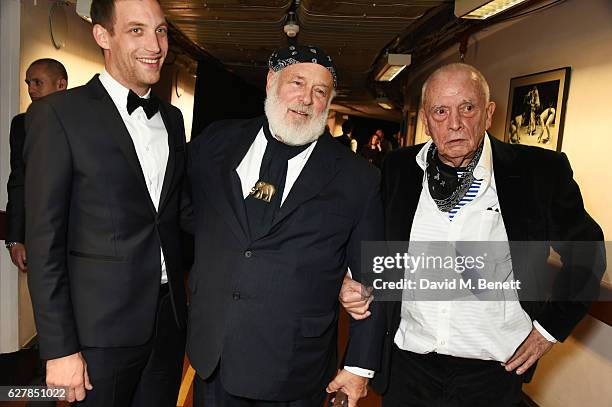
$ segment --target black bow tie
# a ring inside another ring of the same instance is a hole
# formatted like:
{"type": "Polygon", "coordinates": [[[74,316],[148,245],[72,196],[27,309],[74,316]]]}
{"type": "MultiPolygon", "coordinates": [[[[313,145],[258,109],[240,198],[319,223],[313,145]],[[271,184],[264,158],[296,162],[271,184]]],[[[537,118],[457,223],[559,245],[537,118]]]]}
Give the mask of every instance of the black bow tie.
{"type": "Polygon", "coordinates": [[[127,101],[127,110],[130,115],[132,114],[134,110],[140,106],[142,107],[148,119],[150,119],[158,112],[159,108],[159,100],[153,94],[149,99],[139,97],[136,93],[131,90],[129,90],[127,101]]]}

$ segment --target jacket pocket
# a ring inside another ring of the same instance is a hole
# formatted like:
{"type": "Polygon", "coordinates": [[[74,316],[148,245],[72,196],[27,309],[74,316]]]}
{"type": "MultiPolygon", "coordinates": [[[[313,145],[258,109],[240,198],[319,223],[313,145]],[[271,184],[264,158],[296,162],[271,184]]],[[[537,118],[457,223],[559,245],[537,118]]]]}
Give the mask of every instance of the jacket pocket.
{"type": "Polygon", "coordinates": [[[71,256],[100,261],[121,262],[127,261],[127,257],[123,256],[116,256],[104,255],[89,253],[82,252],[73,250],[69,250],[69,255],[71,256]]]}

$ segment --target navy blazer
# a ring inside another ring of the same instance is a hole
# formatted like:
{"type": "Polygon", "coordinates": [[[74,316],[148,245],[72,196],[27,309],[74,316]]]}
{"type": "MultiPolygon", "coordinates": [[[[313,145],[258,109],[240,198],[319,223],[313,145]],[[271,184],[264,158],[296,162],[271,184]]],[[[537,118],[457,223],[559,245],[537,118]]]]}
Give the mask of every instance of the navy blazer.
{"type": "MultiPolygon", "coordinates": [[[[236,170],[264,123],[261,118],[212,123],[191,145],[191,175],[194,211],[195,239],[195,263],[189,278],[190,300],[187,349],[190,360],[200,376],[209,377],[219,365],[224,388],[233,395],[265,400],[293,400],[303,398],[323,390],[336,372],[338,295],[348,266],[356,279],[360,278],[360,247],[362,241],[383,240],[383,226],[378,171],[327,135],[320,137],[306,164],[276,216],[270,231],[263,236],[251,241],[240,181],[236,170]]],[[[378,304],[367,321],[351,321],[350,338],[344,364],[375,370],[379,368],[384,316],[378,304]]]]}

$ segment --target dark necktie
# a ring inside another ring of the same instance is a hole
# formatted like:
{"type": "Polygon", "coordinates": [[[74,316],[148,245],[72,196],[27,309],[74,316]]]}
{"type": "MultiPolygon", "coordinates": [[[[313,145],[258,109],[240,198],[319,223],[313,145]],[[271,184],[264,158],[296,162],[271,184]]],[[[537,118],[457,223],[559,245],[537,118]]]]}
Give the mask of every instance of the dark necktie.
{"type": "Polygon", "coordinates": [[[136,93],[131,90],[129,90],[127,101],[127,110],[130,115],[140,106],[142,107],[148,119],[150,119],[158,112],[159,108],[159,100],[153,94],[149,99],[139,97],[136,93]]]}
{"type": "Polygon", "coordinates": [[[267,144],[261,164],[259,174],[259,179],[252,191],[245,200],[245,204],[250,231],[251,239],[254,240],[264,235],[269,231],[276,213],[280,207],[286,179],[288,160],[294,157],[306,149],[310,144],[299,146],[291,146],[284,144],[273,137],[270,132],[267,121],[263,125],[265,135],[267,140],[267,144]],[[273,191],[271,197],[269,191],[273,191]]]}

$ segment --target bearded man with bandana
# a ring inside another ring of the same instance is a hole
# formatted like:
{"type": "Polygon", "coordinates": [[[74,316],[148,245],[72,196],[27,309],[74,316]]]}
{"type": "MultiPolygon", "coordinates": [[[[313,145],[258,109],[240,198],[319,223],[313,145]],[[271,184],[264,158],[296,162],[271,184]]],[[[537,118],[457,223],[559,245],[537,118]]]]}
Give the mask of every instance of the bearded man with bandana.
{"type": "Polygon", "coordinates": [[[384,317],[376,305],[371,310],[373,316],[366,321],[351,321],[349,343],[342,369],[336,373],[338,294],[348,267],[356,280],[360,279],[361,241],[383,239],[382,203],[380,197],[378,171],[335,141],[324,131],[330,105],[337,84],[336,71],[330,57],[318,47],[292,46],[274,52],[270,58],[266,89],[265,116],[248,120],[230,120],[213,123],[191,143],[191,175],[195,223],[195,264],[189,278],[190,302],[188,337],[188,356],[198,375],[195,385],[204,387],[204,406],[231,406],[320,407],[327,392],[341,390],[348,395],[350,407],[365,395],[368,379],[379,366],[384,317]]]}
{"type": "MultiPolygon", "coordinates": [[[[588,311],[590,301],[597,298],[597,291],[605,266],[602,230],[585,210],[578,185],[572,178],[572,171],[566,155],[544,149],[503,143],[487,134],[495,108],[489,96],[489,87],[483,75],[473,66],[456,63],[437,68],[423,84],[421,119],[432,141],[391,153],[384,162],[382,172],[386,239],[424,247],[414,242],[495,242],[500,267],[504,267],[508,280],[522,281],[521,289],[506,290],[504,300],[484,300],[483,291],[479,300],[453,301],[442,293],[437,301],[398,301],[387,306],[387,325],[382,369],[373,379],[373,388],[383,395],[383,407],[430,406],[521,406],[521,385],[532,378],[537,361],[558,341],[563,341],[588,311]],[[557,270],[548,261],[551,247],[559,254],[562,263],[557,270]],[[541,291],[549,277],[553,282],[552,295],[545,297],[541,291]]],[[[347,279],[342,289],[341,302],[354,317],[366,319],[367,299],[361,298],[361,286],[347,279]]]]}

